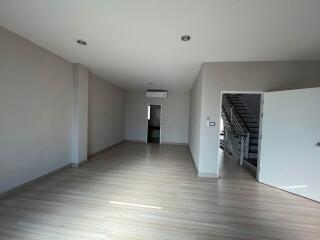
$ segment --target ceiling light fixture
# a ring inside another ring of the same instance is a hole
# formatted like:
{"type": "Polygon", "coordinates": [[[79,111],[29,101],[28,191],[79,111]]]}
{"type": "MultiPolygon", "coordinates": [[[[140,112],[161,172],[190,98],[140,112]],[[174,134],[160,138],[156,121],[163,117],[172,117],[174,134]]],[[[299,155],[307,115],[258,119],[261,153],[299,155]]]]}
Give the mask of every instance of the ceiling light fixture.
{"type": "Polygon", "coordinates": [[[190,41],[191,40],[191,36],[189,35],[183,35],[181,38],[182,41],[187,42],[185,41],[190,41]]]}
{"type": "Polygon", "coordinates": [[[77,40],[77,42],[78,44],[83,46],[87,45],[87,42],[83,40],[79,40],[81,39],[77,40]]]}

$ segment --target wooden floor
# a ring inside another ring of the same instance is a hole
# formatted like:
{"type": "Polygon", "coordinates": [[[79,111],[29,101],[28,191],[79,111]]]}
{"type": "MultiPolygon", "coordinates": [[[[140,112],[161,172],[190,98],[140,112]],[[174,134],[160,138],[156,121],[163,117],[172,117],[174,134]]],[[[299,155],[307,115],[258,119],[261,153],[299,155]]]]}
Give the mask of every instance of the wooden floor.
{"type": "Polygon", "coordinates": [[[134,239],[163,240],[177,239],[182,240],[202,239],[211,240],[234,239],[249,240],[278,239],[297,240],[320,239],[320,204],[258,183],[245,169],[241,169],[233,160],[225,158],[222,173],[223,179],[213,179],[197,178],[186,146],[150,145],[134,143],[123,143],[100,154],[87,164],[78,169],[67,169],[44,180],[33,184],[8,198],[0,201],[0,239],[32,239],[51,240],[66,239],[71,240],[87,239],[134,239]]]}

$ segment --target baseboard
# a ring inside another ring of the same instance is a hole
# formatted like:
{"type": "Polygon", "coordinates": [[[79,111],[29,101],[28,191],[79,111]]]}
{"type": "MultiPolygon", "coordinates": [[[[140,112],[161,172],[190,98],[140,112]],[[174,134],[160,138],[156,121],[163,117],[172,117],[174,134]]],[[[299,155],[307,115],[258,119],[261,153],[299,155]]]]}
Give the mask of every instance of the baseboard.
{"type": "Polygon", "coordinates": [[[146,144],[146,142],[145,141],[137,140],[124,140],[124,142],[133,143],[141,143],[146,144]]]}
{"type": "Polygon", "coordinates": [[[202,172],[198,172],[198,177],[207,178],[218,178],[217,175],[217,173],[210,173],[202,172]]]}
{"type": "Polygon", "coordinates": [[[66,169],[71,168],[72,164],[68,164],[64,166],[50,172],[34,179],[20,185],[4,192],[2,193],[0,193],[0,200],[4,199],[10,196],[24,188],[25,188],[37,182],[38,182],[42,181],[55,174],[59,172],[61,172],[65,170],[66,169]]]}
{"type": "Polygon", "coordinates": [[[320,201],[310,198],[303,196],[293,192],[291,192],[286,189],[285,189],[271,185],[267,183],[266,183],[262,180],[263,181],[258,180],[258,182],[264,185],[280,191],[283,191],[287,193],[292,194],[298,197],[303,198],[307,200],[308,200],[312,201],[316,203],[320,203],[320,201]]]}
{"type": "Polygon", "coordinates": [[[88,162],[88,159],[84,159],[86,160],[82,160],[81,162],[77,163],[72,163],[71,166],[73,168],[78,168],[84,164],[88,162]]]}
{"type": "Polygon", "coordinates": [[[98,155],[105,151],[118,145],[126,141],[127,140],[123,140],[119,142],[105,148],[94,153],[88,155],[88,161],[98,155]]]}
{"type": "Polygon", "coordinates": [[[189,156],[191,157],[191,161],[193,165],[195,171],[195,175],[198,176],[198,168],[192,155],[189,145],[188,144],[187,150],[188,148],[189,156]]]}
{"type": "Polygon", "coordinates": [[[190,149],[189,145],[188,144],[188,149],[190,157],[191,157],[192,163],[194,167],[196,176],[204,178],[218,178],[217,173],[213,173],[199,172],[198,168],[195,162],[190,149]]]}
{"type": "Polygon", "coordinates": [[[183,143],[171,142],[161,142],[161,144],[168,145],[172,145],[183,146],[187,146],[188,144],[187,143],[183,143]]]}

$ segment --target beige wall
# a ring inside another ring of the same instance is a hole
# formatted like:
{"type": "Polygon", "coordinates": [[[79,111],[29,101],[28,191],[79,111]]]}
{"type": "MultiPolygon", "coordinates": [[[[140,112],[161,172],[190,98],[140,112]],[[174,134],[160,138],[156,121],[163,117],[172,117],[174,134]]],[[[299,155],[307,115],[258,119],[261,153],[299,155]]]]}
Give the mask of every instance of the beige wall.
{"type": "Polygon", "coordinates": [[[189,114],[189,148],[195,164],[198,169],[199,169],[199,165],[200,143],[200,137],[201,115],[202,91],[202,68],[201,68],[197,77],[192,87],[190,94],[190,100],[189,107],[190,105],[189,114]]]}
{"type": "Polygon", "coordinates": [[[78,166],[78,164],[86,160],[87,160],[88,150],[88,92],[89,70],[85,66],[78,64],[73,64],[74,71],[73,88],[73,121],[72,144],[72,162],[74,166],[78,166]]]}
{"type": "Polygon", "coordinates": [[[0,27],[0,174],[0,193],[8,190],[72,163],[76,164],[87,158],[87,146],[90,154],[124,140],[124,91],[108,83],[102,79],[92,74],[88,80],[89,70],[84,66],[77,64],[73,64],[46,50],[0,27]],[[88,86],[90,97],[88,102],[88,86]]]}
{"type": "MultiPolygon", "coordinates": [[[[191,101],[201,101],[201,110],[200,129],[197,125],[197,122],[191,121],[190,129],[195,129],[189,141],[190,148],[195,156],[199,155],[199,172],[204,175],[216,176],[218,169],[218,145],[219,139],[218,137],[220,110],[221,91],[272,91],[320,86],[320,61],[284,61],[282,62],[260,62],[218,63],[204,63],[195,84],[202,84],[202,91],[201,96],[195,93],[198,88],[193,88],[191,92],[191,96],[196,95],[191,101]],[[205,124],[207,116],[217,123],[215,127],[209,127],[205,124]],[[197,154],[197,149],[191,146],[196,144],[192,141],[197,141],[199,145],[199,154],[197,154]],[[200,139],[197,138],[198,134],[200,134],[200,139]]],[[[197,118],[193,115],[200,113],[193,113],[190,118],[197,118]]]]}
{"type": "Polygon", "coordinates": [[[189,93],[185,92],[168,92],[168,98],[146,98],[144,91],[126,91],[125,124],[125,139],[145,142],[147,135],[147,128],[148,124],[147,119],[147,106],[151,104],[162,105],[161,112],[161,142],[166,143],[188,143],[189,99],[189,93]]]}
{"type": "Polygon", "coordinates": [[[120,142],[124,140],[124,114],[125,92],[121,89],[111,84],[99,77],[93,74],[90,74],[89,83],[89,112],[88,116],[89,120],[88,143],[88,153],[92,154],[105,148],[120,142]]]}
{"type": "Polygon", "coordinates": [[[0,193],[61,167],[71,163],[72,119],[73,85],[73,65],[69,62],[0,27],[0,193]]]}

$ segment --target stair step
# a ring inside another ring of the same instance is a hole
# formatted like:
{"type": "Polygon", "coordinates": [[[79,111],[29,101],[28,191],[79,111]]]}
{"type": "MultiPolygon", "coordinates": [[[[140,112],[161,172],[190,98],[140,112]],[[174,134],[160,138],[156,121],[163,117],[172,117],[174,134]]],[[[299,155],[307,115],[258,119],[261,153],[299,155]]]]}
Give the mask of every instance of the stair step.
{"type": "Polygon", "coordinates": [[[242,114],[248,114],[252,115],[250,111],[246,110],[237,110],[237,113],[242,114]]]}
{"type": "Polygon", "coordinates": [[[253,127],[249,127],[250,134],[251,133],[259,133],[259,127],[255,128],[253,127]]]}
{"type": "Polygon", "coordinates": [[[256,145],[250,144],[249,151],[258,151],[258,145],[256,145]]]}
{"type": "Polygon", "coordinates": [[[243,117],[250,117],[254,118],[254,116],[250,113],[244,113],[240,112],[239,114],[243,117]]]}
{"type": "Polygon", "coordinates": [[[242,118],[242,119],[246,118],[251,119],[257,119],[250,113],[235,113],[235,114],[238,118],[242,118]]]}
{"type": "Polygon", "coordinates": [[[249,152],[249,158],[257,158],[257,153],[253,153],[249,152]]]}
{"type": "Polygon", "coordinates": [[[236,107],[246,107],[246,105],[242,103],[234,103],[233,105],[236,107]]]}
{"type": "Polygon", "coordinates": [[[259,136],[259,133],[250,133],[250,137],[253,137],[254,138],[259,136]]]}
{"type": "Polygon", "coordinates": [[[257,120],[254,118],[242,118],[243,121],[250,123],[257,123],[257,120]]]}
{"type": "Polygon", "coordinates": [[[255,127],[259,128],[259,123],[257,122],[258,123],[251,122],[247,122],[246,125],[250,128],[254,128],[255,127]]]}

